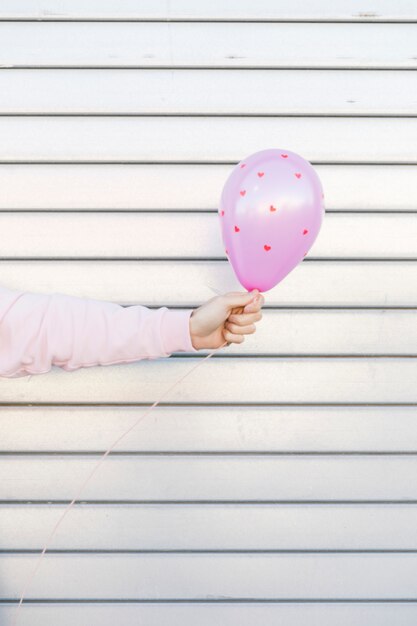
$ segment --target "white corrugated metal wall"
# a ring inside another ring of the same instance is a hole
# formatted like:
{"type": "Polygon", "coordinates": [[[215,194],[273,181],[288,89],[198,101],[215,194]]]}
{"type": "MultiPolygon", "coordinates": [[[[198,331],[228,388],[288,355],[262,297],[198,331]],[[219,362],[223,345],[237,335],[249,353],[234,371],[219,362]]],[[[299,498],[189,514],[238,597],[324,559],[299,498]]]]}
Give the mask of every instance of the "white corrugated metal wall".
{"type": "MultiPolygon", "coordinates": [[[[0,7],[0,181],[1,283],[8,287],[43,292],[57,292],[153,307],[195,307],[213,296],[210,285],[221,291],[240,289],[222,248],[217,212],[220,190],[230,170],[243,156],[268,147],[289,148],[314,164],[324,186],[327,213],[321,234],[306,260],[266,297],[263,319],[255,335],[208,360],[138,426],[106,461],[56,535],[23,605],[18,626],[127,625],[197,625],[379,626],[417,623],[417,328],[415,310],[417,303],[417,5],[410,1],[230,1],[2,0],[0,7]]],[[[87,368],[69,374],[57,368],[47,375],[0,382],[0,624],[9,626],[22,588],[56,520],[106,447],[205,352],[125,365],[87,368]]]]}

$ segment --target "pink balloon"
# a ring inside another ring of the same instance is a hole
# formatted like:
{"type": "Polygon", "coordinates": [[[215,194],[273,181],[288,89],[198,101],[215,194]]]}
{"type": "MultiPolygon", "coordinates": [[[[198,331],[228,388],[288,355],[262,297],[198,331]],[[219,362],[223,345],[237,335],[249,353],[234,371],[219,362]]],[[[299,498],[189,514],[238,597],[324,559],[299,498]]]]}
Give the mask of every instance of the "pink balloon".
{"type": "Polygon", "coordinates": [[[320,230],[325,211],[323,189],[319,178],[311,163],[293,151],[275,148],[263,150],[252,154],[238,163],[228,177],[222,191],[218,213],[225,251],[239,281],[248,291],[256,288],[261,292],[272,289],[296,266],[301,262],[315,241],[320,230]]]}

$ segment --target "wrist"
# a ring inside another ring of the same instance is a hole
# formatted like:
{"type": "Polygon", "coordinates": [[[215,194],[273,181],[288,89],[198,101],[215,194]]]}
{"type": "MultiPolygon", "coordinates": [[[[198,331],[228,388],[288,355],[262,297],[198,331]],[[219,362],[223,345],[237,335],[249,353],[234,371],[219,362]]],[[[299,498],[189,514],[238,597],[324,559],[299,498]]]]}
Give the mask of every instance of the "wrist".
{"type": "Polygon", "coordinates": [[[193,309],[189,318],[189,330],[190,340],[192,345],[194,349],[198,350],[199,349],[198,342],[198,338],[195,333],[195,318],[193,317],[194,313],[193,309]]]}

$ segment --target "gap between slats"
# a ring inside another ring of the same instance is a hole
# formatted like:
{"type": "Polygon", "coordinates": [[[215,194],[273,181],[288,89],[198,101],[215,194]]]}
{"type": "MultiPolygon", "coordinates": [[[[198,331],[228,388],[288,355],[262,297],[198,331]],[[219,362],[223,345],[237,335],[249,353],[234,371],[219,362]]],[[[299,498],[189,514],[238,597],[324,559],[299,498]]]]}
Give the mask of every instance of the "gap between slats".
{"type": "Polygon", "coordinates": [[[365,22],[369,21],[406,22],[414,21],[417,17],[410,3],[398,2],[369,2],[366,11],[358,0],[334,3],[321,1],[317,7],[307,2],[289,4],[281,1],[274,2],[262,0],[255,5],[249,1],[231,2],[226,4],[213,0],[209,3],[175,2],[168,3],[156,0],[151,3],[124,2],[115,9],[115,5],[107,2],[78,2],[74,0],[70,3],[61,0],[58,11],[55,3],[30,1],[24,3],[23,7],[9,0],[4,0],[0,18],[7,20],[27,20],[46,21],[50,19],[55,21],[86,20],[119,20],[190,21],[196,20],[213,21],[221,20],[232,21],[248,20],[253,21],[297,21],[346,21],[365,22]]]}
{"type": "Polygon", "coordinates": [[[318,18],[308,18],[304,17],[296,18],[237,18],[239,17],[227,18],[222,17],[216,18],[210,18],[206,17],[202,18],[183,17],[137,18],[133,17],[127,18],[113,16],[108,18],[100,17],[63,17],[61,18],[53,16],[31,17],[0,17],[1,23],[89,23],[113,23],[117,24],[122,23],[159,23],[164,24],[168,23],[215,24],[287,24],[356,24],[354,25],[363,24],[417,24],[417,19],[413,18],[387,18],[377,19],[372,17],[360,16],[356,20],[348,17],[339,19],[322,17],[318,18]]]}

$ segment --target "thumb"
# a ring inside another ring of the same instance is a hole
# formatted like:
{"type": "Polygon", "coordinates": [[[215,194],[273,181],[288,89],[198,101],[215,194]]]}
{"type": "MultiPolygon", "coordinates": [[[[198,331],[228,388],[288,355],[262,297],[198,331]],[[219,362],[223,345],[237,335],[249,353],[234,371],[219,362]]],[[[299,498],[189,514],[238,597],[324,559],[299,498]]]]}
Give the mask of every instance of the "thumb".
{"type": "Polygon", "coordinates": [[[231,292],[224,294],[225,301],[226,307],[231,309],[236,307],[248,305],[259,293],[259,289],[255,289],[250,292],[231,292]]]}

